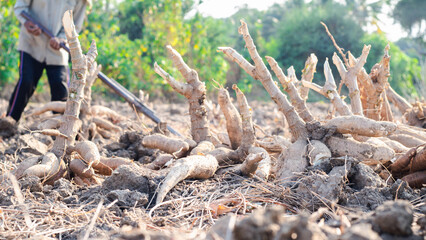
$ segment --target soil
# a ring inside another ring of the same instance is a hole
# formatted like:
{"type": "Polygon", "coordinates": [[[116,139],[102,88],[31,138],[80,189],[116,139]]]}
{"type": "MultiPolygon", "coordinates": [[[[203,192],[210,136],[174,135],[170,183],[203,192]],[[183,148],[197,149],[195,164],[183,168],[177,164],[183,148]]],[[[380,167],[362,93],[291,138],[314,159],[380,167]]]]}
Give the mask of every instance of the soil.
{"type": "MultiPolygon", "coordinates": [[[[367,165],[357,159],[345,157],[323,159],[296,176],[296,181],[284,185],[275,181],[273,177],[268,181],[231,174],[217,175],[207,180],[186,180],[181,182],[168,193],[163,203],[154,207],[157,188],[164,177],[163,170],[153,171],[142,167],[151,162],[163,152],[145,148],[140,144],[143,136],[159,130],[156,125],[142,115],[138,115],[124,102],[97,100],[97,104],[107,106],[119,112],[126,119],[116,124],[125,130],[109,139],[99,138],[95,142],[103,156],[116,156],[131,158],[136,165],[118,167],[111,176],[100,176],[103,184],[90,186],[78,186],[73,180],[72,174],[56,181],[53,185],[44,184],[38,177],[25,177],[17,181],[6,174],[26,158],[45,154],[53,143],[53,138],[34,131],[34,125],[53,113],[47,113],[40,117],[24,118],[17,127],[16,131],[0,137],[0,182],[0,239],[21,239],[25,238],[42,239],[154,239],[356,239],[424,239],[426,235],[426,188],[412,189],[402,180],[382,179],[379,174],[383,171],[377,166],[367,165]]],[[[272,103],[251,102],[257,138],[276,135],[289,137],[284,118],[272,103]]],[[[172,103],[156,103],[149,105],[159,117],[184,136],[190,137],[189,118],[186,104],[172,103]]],[[[211,127],[218,133],[226,131],[223,117],[218,111],[214,103],[209,115],[211,127]]],[[[308,106],[314,116],[327,119],[327,104],[315,103],[308,106]]],[[[327,132],[314,132],[313,138],[323,140],[333,133],[327,132]]],[[[0,110],[5,110],[8,101],[0,98],[0,110]]],[[[29,112],[38,105],[33,103],[27,108],[29,112]]]]}

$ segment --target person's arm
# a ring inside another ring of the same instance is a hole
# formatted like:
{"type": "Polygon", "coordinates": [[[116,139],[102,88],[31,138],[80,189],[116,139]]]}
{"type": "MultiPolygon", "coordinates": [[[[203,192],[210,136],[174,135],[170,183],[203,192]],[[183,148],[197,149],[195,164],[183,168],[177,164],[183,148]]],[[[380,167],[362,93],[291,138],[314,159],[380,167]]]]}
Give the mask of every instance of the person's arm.
{"type": "Polygon", "coordinates": [[[20,15],[22,11],[24,11],[28,12],[29,7],[32,1],[33,0],[17,0],[14,7],[14,11],[15,15],[17,18],[30,34],[32,34],[36,36],[40,35],[42,31],[37,25],[31,22],[26,20],[25,18],[20,15]]]}
{"type": "Polygon", "coordinates": [[[28,12],[29,7],[32,1],[30,0],[17,0],[14,6],[14,11],[15,15],[22,25],[24,25],[26,21],[26,19],[20,15],[22,11],[24,11],[28,12]]]}

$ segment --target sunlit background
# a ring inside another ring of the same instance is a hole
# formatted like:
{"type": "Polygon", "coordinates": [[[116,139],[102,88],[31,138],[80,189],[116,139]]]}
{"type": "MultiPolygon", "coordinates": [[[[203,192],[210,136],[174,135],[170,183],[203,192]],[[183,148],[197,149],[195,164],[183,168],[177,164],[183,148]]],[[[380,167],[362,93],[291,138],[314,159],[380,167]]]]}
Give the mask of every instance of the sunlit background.
{"type": "MultiPolygon", "coordinates": [[[[89,11],[80,36],[83,47],[87,47],[92,39],[96,40],[99,51],[98,62],[104,66],[103,71],[135,93],[140,89],[150,93],[152,98],[160,97],[177,98],[176,94],[171,94],[172,90],[152,69],[155,61],[176,77],[181,77],[169,59],[164,47],[169,44],[179,51],[187,63],[198,71],[200,78],[205,81],[210,94],[214,94],[215,90],[211,83],[213,79],[228,87],[235,83],[253,99],[268,100],[268,96],[259,82],[254,80],[238,67],[217,51],[217,47],[224,46],[233,47],[249,60],[248,53],[238,32],[239,20],[244,19],[247,23],[260,55],[274,57],[284,70],[294,65],[296,75],[300,78],[307,57],[313,52],[319,59],[314,80],[321,85],[324,81],[323,65],[326,58],[330,59],[336,50],[320,22],[325,22],[341,48],[359,57],[364,43],[373,45],[365,66],[368,73],[374,64],[380,61],[385,46],[389,43],[391,47],[391,75],[388,81],[396,91],[411,99],[426,97],[426,25],[426,0],[172,0],[99,0],[93,2],[93,6],[89,11]]],[[[0,89],[6,88],[14,84],[18,76],[19,59],[16,49],[19,32],[19,24],[13,13],[14,0],[1,0],[0,5],[0,47],[0,89]]],[[[107,96],[113,95],[98,81],[96,91],[107,96]]],[[[310,101],[327,100],[312,93],[310,101]]],[[[45,81],[41,81],[37,92],[43,92],[45,81]]],[[[336,81],[341,80],[334,66],[332,66],[336,81]]]]}

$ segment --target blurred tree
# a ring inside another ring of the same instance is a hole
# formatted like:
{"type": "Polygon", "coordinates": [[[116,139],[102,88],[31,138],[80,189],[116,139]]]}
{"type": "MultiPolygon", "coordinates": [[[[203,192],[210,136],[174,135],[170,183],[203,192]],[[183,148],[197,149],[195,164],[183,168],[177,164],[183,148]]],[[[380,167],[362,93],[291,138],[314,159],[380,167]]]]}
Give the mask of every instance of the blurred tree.
{"type": "Polygon", "coordinates": [[[426,12],[425,14],[426,8],[426,0],[399,0],[395,6],[392,14],[395,20],[400,23],[402,27],[409,31],[409,33],[416,37],[420,38],[422,41],[426,41],[426,12]]]}
{"type": "Polygon", "coordinates": [[[391,15],[394,17],[395,21],[400,23],[402,27],[406,29],[410,33],[410,38],[400,39],[397,44],[406,52],[419,61],[421,75],[418,80],[414,82],[416,88],[420,95],[424,97],[426,93],[426,16],[425,12],[426,6],[426,1],[422,0],[393,0],[395,1],[388,0],[389,4],[395,4],[394,9],[391,15]]]}
{"type": "Polygon", "coordinates": [[[378,20],[378,15],[382,10],[382,8],[385,2],[384,0],[373,0],[375,1],[367,0],[345,0],[346,6],[348,10],[349,14],[351,14],[361,26],[366,26],[370,24],[375,24],[378,20]]]}
{"type": "Polygon", "coordinates": [[[132,40],[137,39],[141,39],[143,36],[144,23],[143,20],[144,12],[152,3],[151,1],[138,0],[134,1],[125,1],[119,5],[119,9],[117,17],[119,21],[120,33],[127,34],[129,39],[132,40]]]}
{"type": "Polygon", "coordinates": [[[326,24],[341,48],[352,51],[355,55],[361,50],[362,46],[360,40],[363,36],[363,32],[360,26],[356,23],[354,19],[347,14],[346,6],[330,1],[323,5],[315,3],[305,4],[299,8],[291,10],[282,20],[279,24],[280,28],[276,29],[278,44],[272,45],[268,52],[273,57],[286,69],[293,65],[299,78],[305,62],[309,54],[313,53],[318,57],[317,72],[314,79],[321,84],[324,80],[323,73],[323,64],[326,58],[331,58],[336,50],[323,27],[320,23],[321,21],[326,24]]]}

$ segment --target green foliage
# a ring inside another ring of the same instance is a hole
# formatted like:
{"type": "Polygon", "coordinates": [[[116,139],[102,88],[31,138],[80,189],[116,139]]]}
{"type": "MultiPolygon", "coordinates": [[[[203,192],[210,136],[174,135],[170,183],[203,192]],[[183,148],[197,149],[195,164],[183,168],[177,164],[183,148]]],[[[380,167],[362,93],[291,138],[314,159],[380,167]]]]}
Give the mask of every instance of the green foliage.
{"type": "Polygon", "coordinates": [[[285,69],[293,65],[297,73],[301,73],[305,62],[308,56],[313,53],[318,57],[317,72],[314,79],[321,84],[324,80],[323,73],[323,65],[326,58],[331,58],[336,50],[331,41],[324,28],[320,23],[321,21],[325,23],[341,48],[357,52],[362,46],[359,40],[362,36],[363,32],[359,25],[357,25],[353,19],[347,15],[344,6],[331,2],[324,5],[305,5],[288,13],[281,21],[281,28],[277,29],[277,39],[281,40],[278,44],[274,43],[270,44],[268,51],[285,69]]]}
{"type": "Polygon", "coordinates": [[[119,5],[119,11],[117,16],[119,21],[120,33],[124,33],[127,34],[130,40],[139,39],[143,37],[144,24],[143,20],[144,12],[149,6],[150,2],[142,0],[136,1],[126,1],[119,5]]]}
{"type": "Polygon", "coordinates": [[[18,78],[19,72],[19,54],[17,50],[16,51],[18,41],[19,33],[19,24],[18,20],[14,17],[13,6],[15,1],[3,0],[0,3],[0,32],[2,33],[0,36],[0,85],[4,85],[6,83],[10,83],[15,82],[18,78]]]}
{"type": "Polygon", "coordinates": [[[411,33],[413,33],[414,28],[417,27],[419,31],[415,34],[419,37],[425,39],[424,34],[426,33],[425,28],[422,24],[426,19],[425,8],[426,10],[426,1],[422,0],[399,0],[395,7],[394,6],[393,15],[394,19],[400,23],[403,28],[407,29],[411,33]]]}

